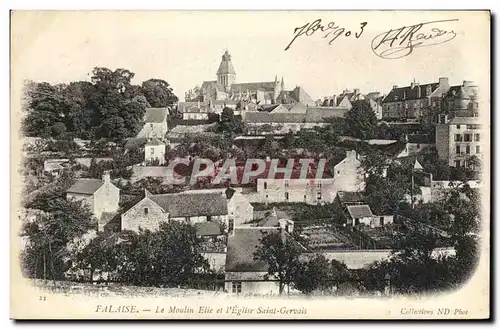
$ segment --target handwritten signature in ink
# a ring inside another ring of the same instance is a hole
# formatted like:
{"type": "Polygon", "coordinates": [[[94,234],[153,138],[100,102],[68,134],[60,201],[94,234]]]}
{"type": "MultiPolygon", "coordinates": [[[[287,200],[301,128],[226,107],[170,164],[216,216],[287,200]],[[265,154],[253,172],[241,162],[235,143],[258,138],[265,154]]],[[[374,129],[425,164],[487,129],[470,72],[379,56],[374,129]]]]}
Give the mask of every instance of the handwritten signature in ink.
{"type": "MultiPolygon", "coordinates": [[[[319,30],[323,33],[323,38],[330,38],[329,45],[330,45],[341,36],[349,37],[353,34],[352,31],[340,26],[335,24],[335,22],[330,22],[323,26],[321,18],[294,29],[294,37],[284,50],[288,50],[297,38],[304,36],[311,36],[319,30]]],[[[364,31],[364,29],[368,22],[361,22],[360,25],[359,30],[354,32],[354,35],[356,38],[360,38],[364,31]]]]}
{"type": "Polygon", "coordinates": [[[371,47],[373,52],[378,56],[385,59],[398,59],[410,55],[416,48],[433,46],[449,42],[457,36],[456,32],[450,29],[444,29],[442,24],[457,21],[459,19],[450,19],[448,20],[430,21],[409,26],[405,26],[382,33],[376,36],[372,41],[371,47]],[[442,25],[438,28],[436,25],[442,25]]]}

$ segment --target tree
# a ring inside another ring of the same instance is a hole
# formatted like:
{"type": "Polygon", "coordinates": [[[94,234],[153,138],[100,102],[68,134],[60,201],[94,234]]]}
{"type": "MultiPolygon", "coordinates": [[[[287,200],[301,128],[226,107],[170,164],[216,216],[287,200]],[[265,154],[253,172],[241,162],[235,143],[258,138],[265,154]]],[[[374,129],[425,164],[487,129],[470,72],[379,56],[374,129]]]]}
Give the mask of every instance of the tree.
{"type": "Polygon", "coordinates": [[[127,235],[126,241],[117,245],[114,253],[117,257],[119,266],[116,270],[116,274],[121,282],[137,285],[151,285],[163,287],[170,287],[182,284],[193,284],[196,280],[198,274],[208,271],[209,267],[208,263],[201,254],[201,239],[197,237],[195,227],[188,224],[175,221],[161,223],[157,231],[142,230],[137,233],[131,232],[121,232],[127,235]]]}
{"type": "Polygon", "coordinates": [[[178,97],[173,93],[173,90],[167,82],[163,80],[159,79],[150,79],[143,82],[141,88],[141,93],[145,96],[151,107],[170,107],[178,101],[178,97]]]}
{"type": "Polygon", "coordinates": [[[73,265],[75,269],[84,271],[89,273],[89,281],[93,282],[95,273],[99,272],[102,274],[111,272],[117,265],[114,261],[114,250],[106,243],[108,239],[112,238],[109,233],[102,232],[98,232],[96,236],[88,242],[89,243],[76,253],[73,265]]]}
{"type": "Polygon", "coordinates": [[[116,69],[114,72],[106,68],[98,67],[94,68],[91,80],[94,85],[96,90],[89,101],[91,106],[95,109],[96,113],[94,116],[96,129],[95,128],[96,137],[115,139],[122,139],[126,137],[131,137],[136,135],[142,126],[142,122],[145,111],[145,104],[133,98],[136,96],[136,88],[131,87],[131,80],[134,76],[133,72],[123,69],[116,69]]]}
{"type": "Polygon", "coordinates": [[[229,134],[227,135],[233,136],[237,134],[241,134],[243,131],[243,124],[240,117],[236,117],[233,110],[231,108],[225,107],[222,112],[220,117],[220,121],[218,125],[218,131],[222,133],[229,134]]]}
{"type": "MultiPolygon", "coordinates": [[[[46,137],[52,136],[52,127],[58,123],[64,125],[64,120],[61,105],[62,98],[61,91],[61,86],[53,86],[45,82],[41,83],[29,82],[25,86],[25,107],[26,115],[23,122],[23,131],[27,136],[46,137]]],[[[55,127],[60,129],[60,125],[55,127]]],[[[59,129],[56,129],[56,133],[58,133],[59,129]]]]}
{"type": "Polygon", "coordinates": [[[310,260],[301,264],[295,274],[293,285],[299,290],[305,294],[309,294],[315,291],[325,292],[329,290],[339,283],[348,279],[346,266],[334,260],[328,261],[323,254],[318,254],[313,256],[310,260]]]}
{"type": "Polygon", "coordinates": [[[196,86],[192,89],[188,90],[185,94],[185,101],[188,102],[193,102],[200,101],[202,97],[202,93],[200,87],[198,86],[196,86]]]}
{"type": "Polygon", "coordinates": [[[373,138],[377,124],[377,119],[375,114],[368,103],[364,102],[355,102],[352,108],[347,112],[346,117],[346,122],[350,135],[361,139],[368,139],[373,138]]]}
{"type": "Polygon", "coordinates": [[[268,274],[273,277],[275,276],[279,282],[279,293],[282,294],[285,286],[293,282],[296,273],[300,265],[299,258],[301,251],[300,247],[294,239],[280,228],[279,229],[268,232],[263,231],[261,241],[254,255],[254,259],[264,261],[268,267],[268,274]]]}
{"type": "Polygon", "coordinates": [[[476,268],[478,259],[477,238],[480,217],[479,210],[478,193],[465,184],[451,189],[442,203],[434,205],[440,208],[438,212],[445,217],[451,218],[452,223],[447,231],[449,238],[436,231],[428,224],[434,219],[429,217],[430,212],[416,211],[406,230],[398,235],[393,253],[390,259],[372,265],[366,272],[364,278],[366,287],[382,290],[385,276],[390,274],[393,289],[401,293],[411,293],[434,292],[458,288],[468,280],[476,268]],[[435,248],[444,244],[449,246],[453,244],[457,253],[453,256],[437,256],[433,255],[435,248]]]}
{"type": "Polygon", "coordinates": [[[27,239],[28,245],[22,254],[21,259],[23,266],[24,273],[30,277],[39,278],[46,278],[49,273],[51,278],[55,280],[63,278],[64,272],[68,268],[65,266],[64,257],[67,253],[65,248],[69,241],[82,235],[94,227],[95,223],[92,219],[92,215],[87,207],[83,205],[81,201],[76,202],[59,198],[55,195],[45,194],[41,194],[29,203],[30,210],[36,214],[30,219],[26,218],[21,231],[21,235],[27,239]]]}

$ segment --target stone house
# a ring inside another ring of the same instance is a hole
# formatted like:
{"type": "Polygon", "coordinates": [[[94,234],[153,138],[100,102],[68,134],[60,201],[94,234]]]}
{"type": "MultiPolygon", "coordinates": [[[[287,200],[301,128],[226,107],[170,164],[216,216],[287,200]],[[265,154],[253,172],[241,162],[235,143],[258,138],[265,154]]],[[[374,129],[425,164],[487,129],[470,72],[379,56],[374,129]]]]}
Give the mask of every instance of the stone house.
{"type": "Polygon", "coordinates": [[[451,86],[448,91],[443,97],[442,104],[442,110],[440,107],[440,114],[447,114],[451,117],[475,117],[479,116],[478,109],[478,87],[473,81],[463,81],[462,85],[451,86]]]}
{"type": "Polygon", "coordinates": [[[448,162],[449,166],[456,167],[467,166],[470,157],[475,156],[482,160],[482,138],[486,137],[482,132],[480,122],[478,117],[456,117],[448,121],[446,117],[436,125],[436,147],[439,158],[448,162]]]}
{"type": "Polygon", "coordinates": [[[148,140],[144,147],[145,157],[145,161],[146,163],[157,162],[159,166],[160,165],[164,165],[165,161],[166,144],[162,141],[155,138],[148,140]]]}
{"type": "Polygon", "coordinates": [[[121,224],[122,230],[127,230],[138,231],[140,227],[144,229],[156,230],[161,222],[167,222],[171,220],[184,221],[193,224],[210,221],[216,222],[222,225],[228,226],[228,210],[226,197],[220,193],[188,193],[162,194],[154,195],[145,190],[145,197],[121,215],[121,224]]]}
{"type": "Polygon", "coordinates": [[[69,200],[83,200],[84,203],[88,205],[91,211],[98,220],[99,222],[99,230],[103,230],[102,226],[106,224],[101,219],[103,216],[111,219],[112,216],[109,215],[117,212],[119,207],[120,191],[116,186],[111,183],[109,172],[105,172],[103,175],[101,180],[97,179],[78,179],[66,192],[66,198],[69,200]]]}
{"type": "Polygon", "coordinates": [[[199,103],[196,105],[185,106],[183,109],[182,115],[182,119],[185,120],[207,120],[209,115],[212,111],[208,106],[208,105],[209,104],[197,102],[199,103]]]}
{"type": "Polygon", "coordinates": [[[147,108],[144,117],[144,125],[138,134],[136,138],[156,138],[162,140],[165,136],[168,131],[168,124],[169,108],[147,108]]]}
{"type": "Polygon", "coordinates": [[[364,178],[365,176],[364,172],[361,166],[361,162],[358,158],[357,154],[355,150],[351,150],[346,152],[346,157],[340,162],[334,166],[334,180],[336,191],[358,192],[364,190],[365,186],[364,178]]]}
{"type": "Polygon", "coordinates": [[[448,82],[448,78],[439,78],[438,83],[420,84],[416,82],[412,82],[409,86],[401,87],[395,85],[382,102],[383,120],[395,120],[397,121],[411,119],[424,119],[431,120],[435,112],[440,109],[442,96],[448,91],[450,87],[448,82]]]}
{"type": "Polygon", "coordinates": [[[269,203],[278,202],[299,202],[311,204],[326,203],[332,203],[336,194],[334,179],[330,178],[316,179],[311,179],[307,178],[303,179],[298,178],[288,179],[277,179],[259,178],[257,181],[257,193],[261,202],[269,203]]]}
{"type": "Polygon", "coordinates": [[[254,216],[254,211],[253,207],[246,197],[238,190],[230,188],[228,188],[225,192],[228,202],[227,206],[228,208],[228,213],[230,218],[233,222],[233,227],[239,227],[242,223],[247,223],[253,220],[254,216]]]}
{"type": "Polygon", "coordinates": [[[305,178],[297,178],[297,172],[292,172],[290,179],[278,178],[257,178],[257,194],[260,202],[270,203],[277,202],[301,202],[311,204],[326,203],[330,203],[334,202],[338,191],[353,192],[363,191],[365,186],[364,179],[364,174],[361,167],[361,162],[357,159],[356,151],[346,151],[346,158],[334,166],[334,173],[333,178],[315,178],[311,177],[305,178]]]}
{"type": "Polygon", "coordinates": [[[365,225],[373,228],[376,227],[381,227],[385,225],[393,223],[393,215],[374,215],[368,205],[351,205],[346,207],[349,214],[349,218],[347,224],[354,226],[361,225],[365,225]]]}

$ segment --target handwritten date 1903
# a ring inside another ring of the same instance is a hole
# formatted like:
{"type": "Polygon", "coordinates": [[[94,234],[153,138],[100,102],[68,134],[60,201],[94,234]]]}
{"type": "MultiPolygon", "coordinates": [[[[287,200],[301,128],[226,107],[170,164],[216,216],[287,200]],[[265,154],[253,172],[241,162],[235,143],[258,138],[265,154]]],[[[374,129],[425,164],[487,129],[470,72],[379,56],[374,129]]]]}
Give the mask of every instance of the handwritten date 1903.
{"type": "MultiPolygon", "coordinates": [[[[321,19],[317,19],[311,23],[308,23],[302,26],[295,28],[294,33],[294,37],[285,49],[285,51],[288,50],[298,37],[305,36],[312,36],[315,32],[319,30],[324,33],[322,38],[330,38],[329,45],[330,45],[337,39],[341,36],[348,37],[352,36],[352,31],[337,25],[333,22],[323,25],[321,19]]],[[[360,25],[359,30],[354,32],[354,36],[357,38],[360,38],[363,32],[367,22],[361,22],[360,25]]]]}

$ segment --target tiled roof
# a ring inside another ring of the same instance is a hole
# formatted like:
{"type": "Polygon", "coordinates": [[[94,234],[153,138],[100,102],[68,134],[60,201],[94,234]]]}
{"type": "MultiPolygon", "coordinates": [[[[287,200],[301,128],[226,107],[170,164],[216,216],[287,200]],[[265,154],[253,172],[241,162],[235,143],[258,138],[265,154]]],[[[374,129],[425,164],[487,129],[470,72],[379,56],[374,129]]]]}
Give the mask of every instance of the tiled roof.
{"type": "Polygon", "coordinates": [[[185,217],[226,215],[228,214],[226,197],[219,193],[178,193],[176,194],[170,194],[150,195],[148,198],[158,204],[161,208],[170,213],[170,217],[185,217]]]}
{"type": "Polygon", "coordinates": [[[234,228],[234,236],[229,236],[227,250],[225,268],[225,272],[267,272],[268,266],[264,261],[254,259],[254,254],[257,250],[264,232],[269,232],[276,231],[276,229],[268,228],[262,228],[258,229],[254,228],[234,228]]]}
{"type": "Polygon", "coordinates": [[[339,108],[309,107],[308,107],[306,113],[296,113],[292,112],[284,113],[249,112],[246,112],[244,116],[244,121],[248,123],[309,123],[322,122],[329,117],[343,117],[347,111],[347,109],[339,108]]]}
{"type": "Polygon", "coordinates": [[[222,57],[222,59],[220,65],[218,69],[217,74],[231,74],[235,75],[236,73],[232,64],[230,54],[226,51],[222,57]]]}
{"type": "Polygon", "coordinates": [[[417,85],[413,86],[415,87],[408,86],[400,88],[396,88],[392,89],[382,103],[387,103],[392,102],[419,99],[430,97],[434,91],[439,85],[439,83],[429,83],[431,84],[417,85]],[[418,91],[420,88],[420,97],[418,97],[418,91]],[[430,85],[430,92],[428,92],[428,88],[430,85]]]}
{"type": "Polygon", "coordinates": [[[407,134],[408,142],[411,143],[423,144],[427,144],[431,143],[430,138],[431,137],[427,134],[409,134],[408,136],[407,134]]]}
{"type": "Polygon", "coordinates": [[[357,202],[361,202],[365,199],[364,198],[362,194],[358,192],[340,191],[337,193],[341,203],[348,203],[357,202]]]}
{"type": "Polygon", "coordinates": [[[99,179],[79,179],[65,192],[70,193],[85,194],[92,195],[103,185],[103,181],[99,179]]]}
{"type": "Polygon", "coordinates": [[[250,92],[254,92],[258,90],[263,91],[274,91],[275,86],[275,82],[271,81],[272,82],[262,82],[240,83],[236,83],[231,85],[231,92],[238,92],[241,90],[244,94],[247,90],[250,92]]]}
{"type": "Polygon", "coordinates": [[[302,123],[306,121],[306,115],[301,113],[278,113],[256,112],[246,112],[244,116],[244,121],[252,123],[302,123]]]}
{"type": "Polygon", "coordinates": [[[454,117],[450,122],[450,124],[479,124],[480,122],[479,118],[477,117],[454,117]]]}
{"type": "Polygon", "coordinates": [[[178,105],[178,111],[182,113],[186,111],[186,108],[189,108],[196,107],[205,109],[208,108],[208,103],[204,102],[179,102],[178,105]]]}
{"type": "Polygon", "coordinates": [[[155,138],[152,139],[146,143],[146,146],[152,146],[165,145],[165,143],[155,138]]]}
{"type": "Polygon", "coordinates": [[[278,99],[278,100],[285,104],[290,102],[299,102],[299,101],[296,97],[295,93],[292,91],[283,91],[279,94],[278,99]]]}
{"type": "Polygon", "coordinates": [[[308,119],[307,117],[308,122],[318,122],[322,121],[327,118],[334,117],[344,117],[345,115],[348,111],[346,108],[328,107],[308,107],[306,112],[308,119]]]}
{"type": "Polygon", "coordinates": [[[265,104],[267,105],[262,105],[261,107],[261,111],[266,112],[271,112],[279,106],[281,105],[279,104],[271,104],[269,105],[265,104]]]}
{"type": "Polygon", "coordinates": [[[147,138],[129,138],[125,144],[124,148],[128,150],[131,150],[143,147],[147,142],[147,138]]]}
{"type": "Polygon", "coordinates": [[[167,119],[169,111],[168,108],[147,108],[145,113],[144,120],[147,123],[158,123],[165,122],[167,119]]]}
{"type": "Polygon", "coordinates": [[[279,219],[290,219],[290,216],[285,212],[277,209],[276,213],[272,212],[260,221],[258,223],[256,226],[266,228],[273,227],[277,227],[279,224],[279,219]]]}
{"type": "Polygon", "coordinates": [[[204,81],[202,84],[200,89],[202,90],[206,90],[210,88],[212,88],[220,92],[224,92],[225,90],[223,86],[217,83],[217,81],[204,81]]]}
{"type": "MultiPolygon", "coordinates": [[[[278,232],[277,228],[234,228],[234,234],[229,236],[228,240],[226,257],[225,270],[227,272],[267,272],[268,266],[266,262],[254,259],[254,255],[257,250],[263,236],[266,233],[278,232]]],[[[299,248],[305,250],[305,248],[295,241],[288,233],[284,233],[285,239],[291,239],[291,242],[299,248]]]]}
{"type": "Polygon", "coordinates": [[[351,217],[354,218],[368,217],[372,217],[374,216],[369,206],[367,205],[354,205],[350,206],[347,206],[348,211],[351,217]]]}
{"type": "Polygon", "coordinates": [[[371,92],[364,95],[365,100],[366,99],[369,99],[376,100],[381,97],[381,93],[379,92],[371,92]]]}
{"type": "Polygon", "coordinates": [[[315,103],[310,96],[302,87],[298,86],[293,90],[293,92],[295,95],[295,99],[299,102],[303,103],[304,105],[313,106],[315,103]]]}
{"type": "Polygon", "coordinates": [[[217,222],[211,221],[209,221],[205,222],[195,223],[196,234],[199,236],[217,236],[223,234],[223,233],[220,226],[217,222]]]}

